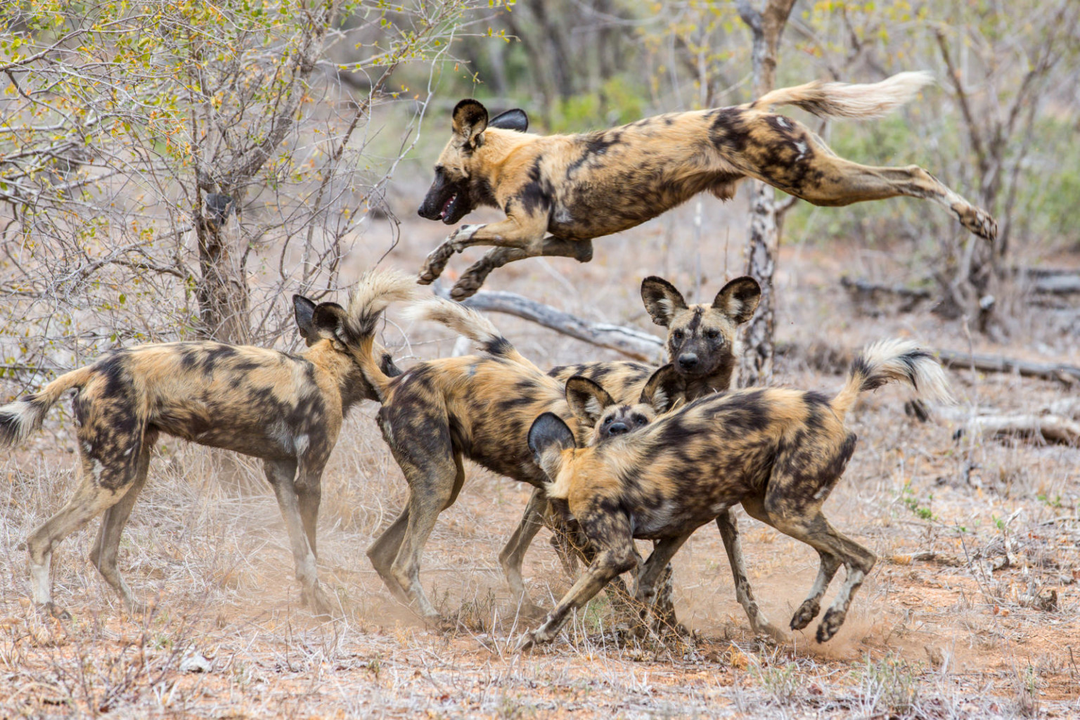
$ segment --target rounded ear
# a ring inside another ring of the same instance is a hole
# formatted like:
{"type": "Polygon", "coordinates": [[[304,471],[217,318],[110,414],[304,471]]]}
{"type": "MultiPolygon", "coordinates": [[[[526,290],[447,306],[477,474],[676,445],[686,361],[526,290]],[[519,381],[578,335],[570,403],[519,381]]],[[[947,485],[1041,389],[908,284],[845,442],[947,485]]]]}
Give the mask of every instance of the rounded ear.
{"type": "Polygon", "coordinates": [[[566,384],[566,398],[572,414],[578,419],[591,426],[597,422],[604,409],[610,405],[614,404],[614,400],[604,388],[595,382],[585,377],[576,375],[570,378],[566,384]]]}
{"type": "Polygon", "coordinates": [[[686,309],[687,305],[681,293],[670,282],[655,276],[649,276],[642,281],[641,294],[645,307],[655,324],[667,327],[677,310],[686,309]]]}
{"type": "Polygon", "coordinates": [[[573,434],[564,421],[552,412],[545,412],[535,420],[528,433],[528,445],[536,462],[554,482],[558,473],[561,454],[564,450],[576,448],[576,444],[573,434]]]}
{"type": "Polygon", "coordinates": [[[759,303],[761,294],[761,290],[757,281],[747,275],[735,279],[726,284],[717,295],[713,303],[713,308],[728,316],[737,324],[745,323],[751,318],[759,303]]]}
{"type": "Polygon", "coordinates": [[[309,346],[321,338],[313,324],[312,320],[316,304],[315,302],[299,294],[294,294],[292,298],[294,309],[294,317],[300,334],[309,346]]]}
{"type": "Polygon", "coordinates": [[[479,147],[482,143],[482,134],[488,124],[488,114],[486,109],[479,101],[467,99],[459,102],[455,107],[452,114],[453,132],[461,138],[468,147],[473,148],[479,147]]]}
{"type": "Polygon", "coordinates": [[[641,394],[639,403],[650,405],[659,414],[666,413],[679,403],[685,401],[685,379],[676,370],[674,365],[669,363],[656,370],[649,379],[641,394]]]}
{"type": "Polygon", "coordinates": [[[313,311],[312,324],[320,338],[336,339],[344,343],[342,335],[347,315],[345,309],[337,303],[329,302],[317,305],[313,311]]]}
{"type": "Polygon", "coordinates": [[[526,112],[520,109],[512,109],[498,115],[487,123],[489,127],[502,129],[513,130],[519,132],[527,132],[529,122],[526,112]]]}

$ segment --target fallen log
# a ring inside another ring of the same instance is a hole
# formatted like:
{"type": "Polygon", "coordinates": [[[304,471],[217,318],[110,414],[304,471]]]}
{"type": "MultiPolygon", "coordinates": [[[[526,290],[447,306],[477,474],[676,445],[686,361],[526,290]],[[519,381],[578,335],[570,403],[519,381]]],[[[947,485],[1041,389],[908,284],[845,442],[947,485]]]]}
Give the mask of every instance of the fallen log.
{"type": "Polygon", "coordinates": [[[1080,367],[1059,363],[1047,363],[1021,360],[998,355],[991,355],[963,352],[942,349],[935,352],[944,365],[951,367],[971,369],[987,372],[1016,373],[1026,377],[1035,377],[1057,381],[1070,385],[1080,382],[1080,367]]]}
{"type": "Polygon", "coordinates": [[[1080,444],[1080,422],[1057,415],[1044,415],[1017,414],[1013,415],[988,415],[969,418],[956,433],[957,438],[965,434],[975,434],[987,437],[992,437],[1014,435],[1026,437],[1040,438],[1046,441],[1074,445],[1080,444]]]}
{"type": "MultiPolygon", "coordinates": [[[[661,361],[664,351],[664,340],[649,333],[630,327],[588,321],[545,304],[531,300],[515,293],[500,291],[481,291],[466,300],[463,304],[478,311],[506,313],[539,324],[555,331],[597,346],[615,350],[635,360],[657,364],[661,361]]],[[[434,292],[442,297],[448,297],[450,293],[440,285],[436,285],[434,292]]]]}

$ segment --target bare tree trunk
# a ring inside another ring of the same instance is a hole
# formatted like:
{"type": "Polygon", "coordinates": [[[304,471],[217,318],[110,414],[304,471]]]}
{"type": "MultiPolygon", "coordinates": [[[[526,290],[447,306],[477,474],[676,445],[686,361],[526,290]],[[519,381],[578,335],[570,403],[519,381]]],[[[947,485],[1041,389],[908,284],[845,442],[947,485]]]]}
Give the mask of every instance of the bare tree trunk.
{"type": "MultiPolygon", "coordinates": [[[[232,235],[236,234],[238,222],[228,223],[228,210],[234,201],[229,197],[224,210],[208,209],[204,212],[195,213],[195,227],[198,246],[200,277],[196,290],[200,316],[202,336],[233,344],[250,344],[249,305],[249,293],[242,260],[230,250],[237,245],[232,235]]],[[[210,198],[226,198],[220,194],[210,194],[210,198]]]]}
{"type": "MultiPolygon", "coordinates": [[[[773,289],[773,278],[779,241],[779,225],[773,188],[759,181],[753,181],[749,233],[746,249],[746,274],[757,280],[763,292],[755,315],[744,327],[742,333],[744,352],[740,359],[739,383],[743,387],[768,384],[772,379],[774,348],[773,343],[775,307],[773,289]]],[[[775,87],[778,44],[795,0],[766,0],[761,12],[752,6],[750,0],[738,0],[739,15],[751,31],[753,41],[752,56],[754,97],[760,97],[775,87]]]]}

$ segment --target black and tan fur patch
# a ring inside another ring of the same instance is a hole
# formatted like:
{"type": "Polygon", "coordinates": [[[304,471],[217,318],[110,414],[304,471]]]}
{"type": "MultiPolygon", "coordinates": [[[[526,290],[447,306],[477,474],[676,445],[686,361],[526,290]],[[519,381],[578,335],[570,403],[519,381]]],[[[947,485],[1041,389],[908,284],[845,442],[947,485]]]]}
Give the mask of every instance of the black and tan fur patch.
{"type": "Polygon", "coordinates": [[[435,178],[418,212],[425,218],[455,224],[478,206],[496,207],[507,214],[502,222],[461,226],[427,257],[419,282],[430,283],[440,275],[452,255],[476,244],[496,247],[461,275],[450,295],[459,301],[476,292],[493,269],[527,257],[559,255],[586,262],[592,258],[592,239],[632,228],[706,191],[723,200],[731,198],[739,181],[752,177],[819,206],[837,206],[904,195],[931,200],[950,210],[969,231],[991,240],[997,233],[995,220],[919,167],[869,167],[840,158],[809,128],[795,120],[768,112],[771,105],[793,104],[821,116],[876,117],[911,99],[931,78],[925,73],[902,73],[875,84],[814,83],[776,90],[746,105],[655,116],[615,128],[583,134],[541,136],[528,133],[526,113],[517,109],[488,120],[487,110],[477,100],[462,100],[452,113],[452,136],[435,165],[435,178]]]}
{"type": "Polygon", "coordinates": [[[860,391],[892,381],[906,382],[930,398],[948,400],[947,386],[940,366],[912,342],[888,341],[871,346],[853,363],[846,386],[831,400],[820,393],[777,388],[756,388],[706,396],[639,429],[583,449],[558,417],[548,414],[537,419],[530,432],[530,448],[550,479],[547,494],[577,520],[597,556],[587,572],[526,642],[544,642],[553,638],[571,610],[583,604],[612,578],[631,567],[634,538],[650,538],[658,542],[642,573],[638,591],[650,589],[676,550],[694,530],[738,503],[752,516],[817,549],[823,562],[811,594],[793,616],[791,628],[802,629],[818,614],[820,600],[837,568],[843,563],[848,574],[843,588],[817,630],[818,642],[828,641],[842,624],[853,593],[874,564],[873,554],[832,529],[821,511],[855,447],[855,436],[844,427],[844,416],[860,391]]]}
{"type": "MultiPolygon", "coordinates": [[[[320,614],[331,610],[329,598],[319,584],[315,573],[316,529],[321,475],[349,407],[376,396],[352,357],[334,337],[334,329],[315,322],[331,302],[318,305],[298,295],[294,299],[295,318],[309,348],[299,356],[256,347],[204,342],[154,344],[110,351],[90,365],[65,374],[36,393],[0,408],[0,448],[19,442],[40,425],[48,409],[68,391],[75,390],[73,405],[79,453],[79,484],[71,501],[28,538],[34,600],[52,611],[48,559],[54,546],[98,514],[106,513],[90,558],[129,607],[139,607],[115,565],[123,526],[146,479],[151,451],[161,433],[262,459],[286,521],[303,596],[320,614]]],[[[399,372],[380,347],[374,351],[385,372],[399,372]]]]}

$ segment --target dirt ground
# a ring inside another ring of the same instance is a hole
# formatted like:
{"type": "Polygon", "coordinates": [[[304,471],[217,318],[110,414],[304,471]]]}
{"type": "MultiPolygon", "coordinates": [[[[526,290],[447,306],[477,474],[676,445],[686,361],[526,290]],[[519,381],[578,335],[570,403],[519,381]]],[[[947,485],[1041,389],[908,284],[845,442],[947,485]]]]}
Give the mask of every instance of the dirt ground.
{"type": "MultiPolygon", "coordinates": [[[[325,476],[319,545],[321,579],[338,594],[342,616],[321,622],[300,606],[284,526],[256,462],[164,441],[124,538],[120,564],[136,594],[155,605],[149,617],[128,617],[86,559],[97,525],[68,539],[54,556],[55,598],[74,615],[70,623],[41,618],[30,606],[24,538],[62,504],[70,490],[75,447],[64,412],[53,412],[45,428],[0,465],[0,717],[100,715],[111,717],[627,717],[1080,717],[1080,449],[1019,438],[954,437],[957,424],[938,416],[924,424],[904,414],[905,393],[890,387],[864,397],[848,420],[861,439],[843,480],[825,508],[833,524],[881,558],[859,593],[840,635],[823,646],[813,641],[814,624],[781,645],[754,638],[735,596],[719,533],[703,526],[675,559],[678,611],[695,635],[689,640],[624,637],[614,630],[609,601],[598,597],[552,645],[520,655],[513,648],[521,632],[538,621],[517,615],[496,556],[521,514],[529,489],[471,466],[460,501],[444,513],[427,547],[421,574],[429,593],[457,626],[451,633],[428,629],[387,593],[363,552],[405,503],[405,485],[373,422],[373,404],[353,413],[325,476]]],[[[843,382],[801,350],[818,341],[849,351],[882,336],[913,336],[936,348],[998,352],[1021,358],[1077,362],[1080,332],[1018,303],[1003,345],[920,309],[857,306],[837,283],[842,274],[890,279],[910,249],[788,244],[780,256],[778,338],[793,348],[778,364],[777,384],[830,391],[843,382]]],[[[687,290],[700,273],[703,299],[739,273],[743,207],[706,201],[705,238],[695,244],[695,203],[633,231],[597,241],[595,261],[528,260],[494,273],[487,288],[514,290],[592,319],[631,324],[653,332],[636,293],[642,276],[659,273],[687,290]]],[[[812,551],[739,513],[751,583],[770,620],[784,627],[815,577],[817,558],[812,551]]],[[[951,369],[949,376],[961,406],[1032,412],[1076,393],[1076,388],[1048,381],[951,369]]],[[[510,317],[492,318],[525,354],[543,366],[615,356],[510,317]]],[[[548,608],[569,586],[544,531],[528,554],[525,571],[531,597],[548,608]]],[[[448,355],[455,340],[438,329],[403,326],[389,328],[385,339],[403,358],[448,355]]],[[[387,263],[411,270],[446,231],[436,224],[409,221],[387,263]]],[[[358,273],[385,250],[388,235],[379,224],[359,240],[346,272],[358,273]]],[[[1080,265],[1080,257],[1030,258],[1034,262],[1080,265]]],[[[448,276],[468,265],[457,257],[448,276]]]]}

